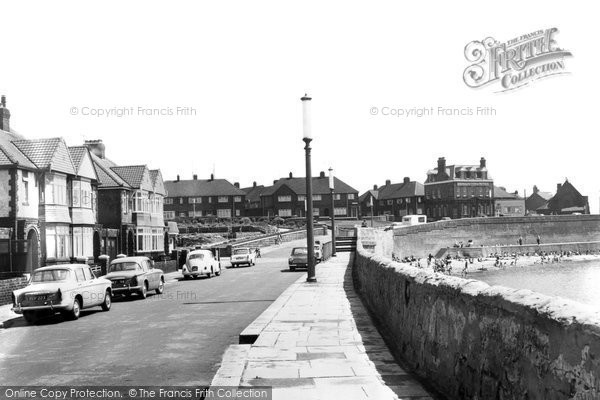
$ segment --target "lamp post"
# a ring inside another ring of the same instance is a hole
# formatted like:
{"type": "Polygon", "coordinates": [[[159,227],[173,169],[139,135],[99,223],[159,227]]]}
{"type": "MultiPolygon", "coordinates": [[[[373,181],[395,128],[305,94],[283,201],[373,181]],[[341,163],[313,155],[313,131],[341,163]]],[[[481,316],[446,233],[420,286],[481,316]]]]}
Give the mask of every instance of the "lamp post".
{"type": "Polygon", "coordinates": [[[311,152],[310,142],[312,141],[311,123],[310,106],[312,98],[306,94],[301,98],[303,109],[303,140],[305,144],[306,174],[306,195],[307,205],[306,209],[307,213],[306,217],[307,231],[307,282],[316,282],[314,247],[313,211],[312,194],[311,152]]]}
{"type": "Polygon", "coordinates": [[[329,167],[329,186],[331,197],[331,213],[332,247],[332,252],[331,257],[336,257],[336,247],[335,224],[335,212],[334,189],[334,180],[333,169],[329,167]]]}

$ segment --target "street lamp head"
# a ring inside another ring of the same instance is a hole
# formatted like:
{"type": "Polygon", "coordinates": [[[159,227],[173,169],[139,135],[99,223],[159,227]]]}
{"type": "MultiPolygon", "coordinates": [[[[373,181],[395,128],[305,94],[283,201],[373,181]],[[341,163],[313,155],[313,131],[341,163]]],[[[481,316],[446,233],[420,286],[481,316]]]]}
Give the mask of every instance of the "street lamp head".
{"type": "Polygon", "coordinates": [[[301,99],[303,107],[303,139],[311,141],[312,137],[311,114],[311,110],[310,106],[312,98],[305,94],[301,99]]]}
{"type": "Polygon", "coordinates": [[[334,178],[333,169],[330,167],[328,171],[329,171],[329,187],[332,191],[334,188],[334,178]]]}

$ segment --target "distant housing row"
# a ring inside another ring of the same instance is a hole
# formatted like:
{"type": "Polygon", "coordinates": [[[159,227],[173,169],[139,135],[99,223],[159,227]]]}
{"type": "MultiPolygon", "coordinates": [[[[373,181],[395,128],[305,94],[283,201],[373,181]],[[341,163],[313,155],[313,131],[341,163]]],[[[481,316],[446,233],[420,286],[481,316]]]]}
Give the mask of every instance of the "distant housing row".
{"type": "MultiPolygon", "coordinates": [[[[118,254],[158,257],[172,250],[174,237],[165,221],[231,219],[242,217],[306,217],[306,180],[291,173],[267,186],[255,184],[245,189],[224,179],[198,179],[197,174],[188,180],[164,181],[160,170],[141,165],[119,165],[106,157],[104,145],[101,140],[89,140],[78,146],[68,146],[62,138],[28,139],[10,129],[10,114],[3,95],[0,102],[0,273],[30,271],[40,266],[78,260],[95,263],[102,254],[113,258],[118,254]]],[[[405,178],[397,184],[387,180],[383,186],[376,186],[362,194],[344,181],[336,177],[333,208],[328,178],[324,172],[312,178],[314,217],[330,217],[361,219],[378,215],[394,221],[408,214],[425,214],[432,220],[481,216],[543,214],[589,213],[588,201],[568,181],[558,186],[555,195],[535,190],[527,199],[495,186],[482,157],[478,165],[447,165],[443,157],[438,159],[437,167],[427,172],[427,178],[424,184],[405,178]]]]}

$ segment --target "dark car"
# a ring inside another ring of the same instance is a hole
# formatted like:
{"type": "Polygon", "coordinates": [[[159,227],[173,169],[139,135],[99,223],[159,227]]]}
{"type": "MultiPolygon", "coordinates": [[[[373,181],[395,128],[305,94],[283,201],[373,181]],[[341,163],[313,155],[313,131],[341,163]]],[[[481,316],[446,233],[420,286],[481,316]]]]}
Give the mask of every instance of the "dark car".
{"type": "Polygon", "coordinates": [[[301,267],[306,268],[308,265],[308,254],[307,247],[297,247],[293,248],[288,261],[290,271],[295,271],[296,268],[301,267]]]}

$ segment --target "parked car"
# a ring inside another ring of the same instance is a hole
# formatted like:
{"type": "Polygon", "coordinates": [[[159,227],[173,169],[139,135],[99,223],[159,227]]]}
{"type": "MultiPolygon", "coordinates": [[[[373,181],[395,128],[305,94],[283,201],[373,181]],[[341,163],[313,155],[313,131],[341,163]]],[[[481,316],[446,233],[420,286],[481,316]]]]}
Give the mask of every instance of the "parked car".
{"type": "Polygon", "coordinates": [[[244,264],[250,266],[255,265],[256,261],[256,252],[249,248],[236,248],[232,250],[232,254],[230,260],[231,266],[234,267],[244,264]]]}
{"type": "Polygon", "coordinates": [[[308,254],[307,247],[297,247],[292,249],[288,262],[290,271],[295,271],[295,269],[301,267],[306,268],[308,264],[308,254]]]}
{"type": "Polygon", "coordinates": [[[219,276],[221,273],[221,265],[220,261],[216,259],[210,250],[194,250],[187,254],[186,261],[182,268],[182,273],[185,280],[191,277],[196,278],[203,275],[209,278],[214,275],[219,276]]]}
{"type": "Polygon", "coordinates": [[[15,313],[22,314],[27,322],[33,323],[43,314],[53,314],[58,311],[67,319],[78,319],[82,309],[99,306],[105,311],[109,311],[111,307],[112,290],[110,280],[103,278],[96,278],[88,265],[80,264],[64,264],[40,268],[34,271],[28,285],[24,288],[13,291],[12,296],[13,305],[12,309],[15,313]]]}
{"type": "Polygon", "coordinates": [[[158,294],[162,294],[164,290],[164,274],[162,270],[154,267],[152,262],[149,258],[139,256],[137,257],[128,257],[118,258],[112,261],[109,266],[105,278],[109,279],[112,283],[112,290],[113,294],[124,294],[126,295],[137,294],[142,298],[146,298],[148,291],[154,290],[158,294]]]}

